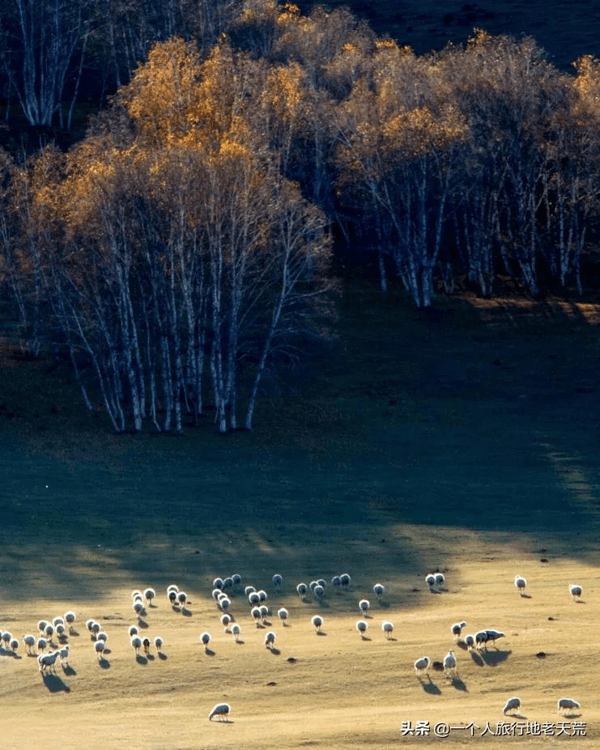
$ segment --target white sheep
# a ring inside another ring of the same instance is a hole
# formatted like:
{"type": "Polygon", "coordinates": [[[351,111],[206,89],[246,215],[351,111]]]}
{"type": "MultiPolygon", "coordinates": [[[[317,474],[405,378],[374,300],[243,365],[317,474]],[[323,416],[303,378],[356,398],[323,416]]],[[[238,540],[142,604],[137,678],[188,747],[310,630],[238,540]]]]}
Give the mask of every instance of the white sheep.
{"type": "Polygon", "coordinates": [[[136,589],[137,590],[135,590],[131,592],[131,596],[132,600],[140,599],[144,598],[142,597],[142,593],[141,591],[136,589]]]}
{"type": "Polygon", "coordinates": [[[39,638],[36,643],[36,647],[38,652],[44,652],[47,646],[47,640],[43,638],[39,638]]]}
{"type": "Polygon", "coordinates": [[[33,654],[34,652],[36,640],[34,636],[30,634],[23,635],[23,642],[27,649],[27,654],[33,654]]]}
{"type": "Polygon", "coordinates": [[[464,637],[464,642],[466,645],[469,651],[472,651],[475,646],[475,636],[471,634],[469,634],[464,637]]]}
{"type": "Polygon", "coordinates": [[[316,615],[311,618],[311,623],[315,629],[315,632],[319,633],[323,624],[323,619],[320,615],[316,615]]]}
{"type": "Polygon", "coordinates": [[[231,628],[231,632],[234,637],[235,643],[239,643],[241,633],[241,629],[240,625],[236,623],[231,628]]]}
{"type": "Polygon", "coordinates": [[[55,662],[59,655],[59,651],[56,651],[45,654],[41,654],[38,658],[39,671],[43,673],[47,671],[55,672],[55,662]]]}
{"type": "Polygon", "coordinates": [[[54,618],[52,624],[53,624],[56,629],[58,625],[64,625],[64,618],[59,616],[54,618]]]}
{"type": "Polygon", "coordinates": [[[423,673],[427,675],[430,662],[429,657],[425,656],[416,660],[414,664],[415,672],[419,678],[423,673]]]}
{"type": "Polygon", "coordinates": [[[265,605],[261,605],[259,608],[261,620],[264,624],[266,621],[266,619],[269,615],[269,608],[265,605]]]}
{"type": "Polygon", "coordinates": [[[456,658],[454,652],[450,649],[447,654],[444,658],[443,662],[443,666],[444,672],[448,677],[457,675],[457,665],[456,658]]]}
{"type": "Polygon", "coordinates": [[[265,636],[264,641],[265,645],[268,649],[273,647],[275,643],[276,636],[275,632],[271,631],[268,631],[265,636]]]}
{"type": "Polygon", "coordinates": [[[391,621],[383,620],[381,626],[383,631],[385,635],[386,639],[390,639],[392,635],[394,629],[394,625],[391,621]]]}
{"type": "Polygon", "coordinates": [[[145,637],[142,641],[142,645],[144,650],[144,652],[147,656],[149,654],[150,650],[151,643],[149,638],[145,637]]]}
{"type": "Polygon", "coordinates": [[[425,581],[429,588],[431,592],[435,592],[435,577],[433,574],[429,574],[425,576],[425,581]]]}
{"type": "Polygon", "coordinates": [[[340,588],[341,586],[341,581],[340,576],[335,575],[331,580],[332,585],[336,588],[340,588]]]}
{"type": "Polygon", "coordinates": [[[154,644],[157,652],[160,653],[163,645],[163,641],[162,637],[158,636],[157,635],[154,639],[154,644]]]}
{"type": "Polygon", "coordinates": [[[242,582],[242,578],[240,574],[233,574],[232,576],[233,586],[237,588],[238,587],[240,586],[242,582]]]}
{"type": "Polygon", "coordinates": [[[445,584],[445,577],[443,573],[436,573],[435,576],[435,584],[438,589],[442,589],[445,584]]]}
{"type": "Polygon", "coordinates": [[[260,597],[258,593],[259,592],[253,591],[248,596],[248,600],[250,605],[253,606],[258,605],[260,602],[260,597]]]}
{"type": "Polygon", "coordinates": [[[92,635],[97,638],[97,634],[101,631],[101,627],[99,623],[95,621],[92,622],[91,629],[92,635]]]}
{"type": "Polygon", "coordinates": [[[149,607],[155,606],[153,604],[154,597],[155,599],[156,594],[155,590],[152,588],[146,588],[143,593],[147,604],[148,604],[149,607]]]}
{"type": "Polygon", "coordinates": [[[138,634],[131,636],[130,641],[131,646],[133,647],[136,655],[136,657],[139,653],[140,649],[142,646],[142,639],[138,634]]]}
{"type": "Polygon", "coordinates": [[[171,589],[167,591],[167,596],[169,601],[174,608],[177,602],[177,596],[178,590],[174,589],[171,589]]]}
{"type": "Polygon", "coordinates": [[[318,584],[313,588],[313,594],[316,599],[321,599],[324,597],[325,593],[325,589],[322,585],[318,584]]]}
{"type": "Polygon", "coordinates": [[[351,577],[349,574],[345,573],[341,575],[340,576],[340,586],[343,588],[347,588],[350,586],[351,582],[351,577]]]}
{"type": "Polygon", "coordinates": [[[558,700],[557,706],[559,714],[563,713],[568,710],[580,709],[580,703],[572,699],[566,698],[562,698],[558,700]]]}
{"type": "Polygon", "coordinates": [[[376,583],[373,587],[373,592],[378,599],[380,599],[384,596],[385,592],[385,587],[384,585],[380,583],[376,583]]]}
{"type": "Polygon", "coordinates": [[[514,579],[514,584],[518,591],[521,596],[523,596],[525,589],[527,585],[527,580],[523,577],[517,574],[514,579]]]}
{"type": "Polygon", "coordinates": [[[223,589],[224,583],[223,579],[219,577],[218,577],[213,580],[213,585],[212,583],[213,588],[216,588],[223,589]]]}
{"type": "Polygon", "coordinates": [[[54,634],[54,626],[51,624],[47,624],[45,630],[44,628],[44,633],[50,643],[52,641],[52,637],[54,634]]]}
{"type": "Polygon", "coordinates": [[[229,625],[232,620],[231,616],[228,614],[223,614],[220,619],[222,624],[224,628],[224,632],[227,633],[229,632],[229,625]]]}
{"type": "Polygon", "coordinates": [[[259,590],[257,593],[259,596],[260,601],[264,602],[265,601],[268,599],[268,595],[266,591],[262,590],[259,590]]]}
{"type": "Polygon", "coordinates": [[[105,643],[107,642],[108,636],[106,632],[99,632],[97,635],[97,641],[101,641],[105,643]]]}
{"type": "Polygon", "coordinates": [[[495,641],[501,638],[505,637],[505,633],[497,630],[489,629],[485,631],[487,636],[486,643],[491,642],[495,647],[495,641]]]}
{"type": "Polygon", "coordinates": [[[259,607],[256,606],[251,609],[251,615],[254,619],[257,628],[261,627],[262,616],[261,611],[259,607]]]}
{"type": "Polygon", "coordinates": [[[301,600],[303,600],[308,590],[308,586],[304,583],[299,583],[296,588],[298,594],[301,600]]]}
{"type": "Polygon", "coordinates": [[[368,624],[367,622],[363,620],[358,620],[360,621],[357,621],[355,626],[357,630],[360,634],[363,639],[365,638],[365,634],[368,628],[368,624]]]}
{"type": "Polygon", "coordinates": [[[17,638],[12,638],[10,641],[10,648],[13,653],[17,653],[16,652],[19,646],[19,642],[17,638]]]}
{"type": "Polygon", "coordinates": [[[128,629],[128,634],[130,638],[134,636],[139,634],[139,629],[136,625],[131,625],[128,629]]]}
{"type": "Polygon", "coordinates": [[[61,664],[63,668],[68,666],[69,651],[69,647],[68,645],[61,648],[58,652],[61,664]]]}
{"type": "Polygon", "coordinates": [[[516,697],[511,697],[513,698],[508,699],[503,709],[503,714],[507,714],[510,711],[518,711],[521,706],[521,702],[520,698],[516,697]]]}
{"type": "Polygon", "coordinates": [[[55,626],[57,636],[58,636],[59,640],[63,641],[66,638],[65,633],[65,628],[64,624],[59,623],[55,626]]]}
{"type": "Polygon", "coordinates": [[[457,642],[459,639],[463,628],[466,627],[466,623],[467,622],[463,621],[462,622],[453,624],[451,627],[451,631],[454,636],[454,638],[457,642]]]}
{"type": "Polygon", "coordinates": [[[96,654],[98,654],[99,658],[102,659],[102,655],[106,647],[105,642],[102,640],[97,640],[94,644],[94,649],[96,654]]]}
{"type": "Polygon", "coordinates": [[[214,716],[219,716],[221,721],[224,717],[228,717],[231,709],[229,704],[225,703],[221,703],[215,705],[211,711],[208,716],[209,720],[212,720],[214,716]]]}
{"type": "Polygon", "coordinates": [[[289,616],[289,614],[288,610],[284,608],[280,608],[277,613],[278,616],[281,621],[283,626],[286,626],[286,622],[289,616]]]}
{"type": "Polygon", "coordinates": [[[4,631],[0,633],[0,638],[5,645],[8,650],[10,643],[10,642],[12,638],[12,634],[8,631],[4,631]]]}
{"type": "Polygon", "coordinates": [[[218,605],[219,607],[222,611],[227,612],[231,604],[231,600],[226,596],[219,598],[218,605]]]}
{"type": "Polygon", "coordinates": [[[370,606],[370,602],[365,599],[363,599],[359,601],[359,609],[361,613],[365,616],[366,616],[369,610],[370,606]]]}
{"type": "Polygon", "coordinates": [[[140,600],[135,600],[132,605],[132,607],[134,611],[138,617],[141,616],[144,610],[144,606],[142,601],[140,600]]]}
{"type": "Polygon", "coordinates": [[[69,627],[69,632],[73,634],[73,625],[76,619],[76,615],[73,611],[69,611],[65,613],[64,617],[65,621],[69,627]]]}
{"type": "Polygon", "coordinates": [[[475,647],[479,650],[486,648],[486,644],[488,639],[488,635],[487,631],[479,631],[474,635],[475,641],[475,647]]]}
{"type": "Polygon", "coordinates": [[[281,589],[282,583],[282,575],[280,574],[274,574],[272,578],[273,586],[274,584],[275,589],[279,591],[281,589]]]}
{"type": "Polygon", "coordinates": [[[179,591],[177,594],[177,600],[179,604],[181,607],[185,607],[186,604],[188,599],[187,593],[183,591],[179,591]]]}
{"type": "Polygon", "coordinates": [[[211,639],[211,635],[207,632],[203,632],[199,637],[200,642],[204,645],[205,652],[209,651],[208,650],[208,643],[209,645],[211,639]]]}
{"type": "Polygon", "coordinates": [[[40,620],[37,625],[39,631],[41,635],[45,635],[44,634],[45,629],[48,624],[48,622],[44,620],[40,620]]]}
{"type": "Polygon", "coordinates": [[[569,589],[570,593],[575,601],[581,601],[582,591],[582,587],[579,585],[569,585],[569,589]]]}
{"type": "Polygon", "coordinates": [[[247,597],[252,593],[256,592],[256,588],[253,586],[249,585],[245,587],[244,592],[245,596],[247,596],[247,597]]]}
{"type": "Polygon", "coordinates": [[[229,589],[233,588],[234,584],[233,577],[229,576],[224,579],[223,585],[224,589],[229,589]]]}

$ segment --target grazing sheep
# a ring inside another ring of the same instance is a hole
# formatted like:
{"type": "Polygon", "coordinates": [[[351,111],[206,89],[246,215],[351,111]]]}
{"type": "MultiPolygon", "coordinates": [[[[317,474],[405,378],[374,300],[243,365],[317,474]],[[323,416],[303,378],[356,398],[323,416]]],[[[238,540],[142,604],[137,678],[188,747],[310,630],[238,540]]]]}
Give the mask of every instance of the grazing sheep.
{"type": "Polygon", "coordinates": [[[448,677],[457,675],[457,665],[456,658],[454,652],[450,649],[447,654],[444,658],[443,662],[443,666],[444,672],[448,677]]]}
{"type": "Polygon", "coordinates": [[[39,631],[41,635],[43,635],[46,627],[47,627],[48,623],[48,622],[44,620],[40,620],[37,625],[39,631]]]}
{"type": "Polygon", "coordinates": [[[511,697],[513,698],[508,699],[503,709],[503,714],[507,714],[510,711],[518,711],[521,706],[521,702],[520,698],[516,697],[511,697]]]}
{"type": "Polygon", "coordinates": [[[146,638],[143,638],[142,644],[144,651],[145,654],[148,655],[150,651],[151,642],[150,642],[149,638],[145,637],[146,638]]]}
{"type": "Polygon", "coordinates": [[[527,585],[527,580],[523,577],[517,574],[514,579],[514,584],[518,591],[521,596],[523,596],[525,589],[527,585]]]}
{"type": "Polygon", "coordinates": [[[304,583],[299,583],[296,588],[298,594],[301,600],[303,600],[308,590],[308,586],[304,583]]]}
{"type": "Polygon", "coordinates": [[[156,593],[154,589],[150,588],[146,588],[143,593],[144,595],[145,600],[149,607],[153,607],[153,601],[156,595],[156,593]]]}
{"type": "Polygon", "coordinates": [[[265,601],[268,599],[268,595],[266,591],[262,590],[259,590],[257,593],[259,596],[260,601],[265,601]]]}
{"type": "Polygon", "coordinates": [[[97,641],[101,641],[105,643],[107,642],[108,636],[106,632],[99,632],[97,636],[97,641]]]}
{"type": "Polygon", "coordinates": [[[237,574],[233,574],[232,576],[233,586],[237,588],[241,585],[242,581],[242,579],[241,575],[237,574]]]}
{"type": "Polygon", "coordinates": [[[64,617],[65,621],[69,628],[69,633],[73,635],[73,625],[76,619],[76,616],[74,612],[70,611],[69,611],[65,613],[64,617]]]}
{"type": "Polygon", "coordinates": [[[466,644],[469,651],[472,651],[475,646],[475,636],[471,634],[464,636],[464,643],[466,644]]]}
{"type": "Polygon", "coordinates": [[[223,614],[220,619],[221,623],[224,627],[224,632],[227,633],[229,632],[229,625],[232,619],[230,615],[228,614],[223,614]]]}
{"type": "Polygon", "coordinates": [[[325,588],[318,584],[313,588],[313,594],[315,598],[320,599],[324,597],[325,593],[325,588]]]}
{"type": "Polygon", "coordinates": [[[48,624],[44,630],[44,634],[47,638],[49,642],[52,642],[52,637],[54,634],[54,626],[50,624],[48,624]]]}
{"type": "Polygon", "coordinates": [[[345,574],[340,575],[340,584],[342,588],[347,588],[350,586],[351,582],[351,577],[349,574],[345,573],[345,574]]]}
{"type": "Polygon", "coordinates": [[[271,631],[268,631],[265,636],[264,641],[265,645],[268,649],[273,647],[275,643],[276,636],[275,632],[271,631]]]}
{"type": "Polygon", "coordinates": [[[59,639],[60,640],[64,640],[65,636],[65,626],[60,623],[56,625],[56,633],[59,639]]]}
{"type": "Polygon", "coordinates": [[[319,633],[323,624],[323,618],[320,616],[316,615],[311,618],[311,623],[315,629],[315,632],[319,633]]]}
{"type": "Polygon", "coordinates": [[[363,620],[358,620],[360,621],[357,621],[355,626],[357,630],[361,635],[364,638],[366,632],[368,628],[368,624],[367,622],[363,620]]]}
{"type": "Polygon", "coordinates": [[[179,604],[181,607],[185,607],[186,604],[188,599],[186,592],[180,590],[177,594],[177,600],[179,604]]]}
{"type": "Polygon", "coordinates": [[[558,713],[561,714],[568,710],[579,709],[580,707],[580,703],[572,699],[566,698],[560,698],[557,703],[558,713]]]}
{"type": "Polygon", "coordinates": [[[173,584],[167,587],[167,593],[171,592],[169,591],[173,591],[177,592],[179,591],[179,587],[177,585],[173,584]]]}
{"type": "Polygon", "coordinates": [[[261,600],[259,595],[258,592],[254,591],[248,595],[248,600],[250,604],[250,605],[254,606],[259,604],[261,600]]]}
{"type": "Polygon", "coordinates": [[[272,576],[272,581],[275,588],[278,592],[281,588],[282,584],[282,577],[280,574],[276,574],[272,576]]]}
{"type": "Polygon", "coordinates": [[[38,658],[39,671],[43,673],[47,671],[55,672],[55,662],[59,655],[59,651],[56,651],[45,654],[41,654],[38,658]]]}
{"type": "Polygon", "coordinates": [[[167,591],[167,596],[169,601],[174,608],[177,602],[177,598],[178,590],[172,589],[171,589],[167,591]]]}
{"type": "Polygon", "coordinates": [[[130,643],[131,645],[134,649],[136,656],[139,655],[139,651],[142,646],[142,639],[138,634],[134,635],[130,638],[130,643]]]}
{"type": "Polygon", "coordinates": [[[427,674],[430,663],[429,657],[425,656],[415,661],[414,665],[415,671],[419,678],[423,673],[427,674]]]}
{"type": "Polygon", "coordinates": [[[435,576],[435,584],[438,589],[442,589],[445,584],[445,578],[444,574],[440,573],[436,573],[435,576]]]}
{"type": "Polygon", "coordinates": [[[139,590],[134,590],[133,592],[132,590],[131,596],[132,600],[140,599],[144,598],[142,596],[142,592],[139,590]]]}
{"type": "Polygon", "coordinates": [[[63,625],[64,627],[64,618],[59,616],[54,618],[52,624],[53,624],[56,629],[58,625],[63,625]]]}
{"type": "Polygon", "coordinates": [[[501,638],[505,637],[505,633],[491,629],[485,631],[487,636],[486,643],[491,642],[495,647],[495,641],[501,638]]]}
{"type": "Polygon", "coordinates": [[[230,705],[226,703],[221,703],[214,706],[208,716],[209,720],[212,720],[214,716],[220,716],[222,721],[224,717],[228,717],[230,712],[230,705]]]}
{"type": "Polygon", "coordinates": [[[341,586],[341,581],[340,576],[335,575],[331,580],[332,585],[336,588],[340,588],[341,586]]]}
{"type": "Polygon", "coordinates": [[[454,636],[454,638],[457,642],[459,639],[463,628],[467,626],[465,621],[462,622],[453,624],[451,627],[451,631],[454,636]]]}
{"type": "Polygon", "coordinates": [[[373,586],[373,592],[378,599],[381,599],[385,593],[385,587],[383,584],[377,583],[373,586]]]}
{"type": "Polygon", "coordinates": [[[63,668],[68,666],[69,650],[69,646],[65,646],[58,651],[59,656],[61,665],[63,668]]]}
{"type": "Polygon", "coordinates": [[[106,646],[105,647],[105,642],[101,640],[99,640],[94,643],[94,648],[95,652],[99,655],[99,658],[101,658],[106,646]]]}
{"type": "Polygon", "coordinates": [[[286,622],[289,616],[288,610],[284,608],[280,608],[277,613],[278,616],[281,621],[283,626],[286,626],[286,622]]]}
{"type": "Polygon", "coordinates": [[[262,605],[259,607],[261,619],[263,623],[267,620],[266,619],[269,615],[269,609],[266,605],[262,605]]]}
{"type": "Polygon", "coordinates": [[[321,578],[322,579],[317,579],[317,584],[325,589],[327,586],[327,582],[325,579],[321,578]]]}
{"type": "Polygon", "coordinates": [[[363,599],[359,601],[359,609],[362,614],[366,616],[369,610],[370,606],[370,602],[365,599],[363,599]]]}
{"type": "Polygon", "coordinates": [[[133,603],[132,607],[137,616],[140,617],[144,610],[144,606],[142,601],[140,600],[135,600],[133,603]]]}
{"type": "Polygon", "coordinates": [[[231,633],[233,634],[235,642],[238,643],[240,638],[241,632],[241,627],[236,622],[231,628],[231,633]]]}
{"type": "Polygon", "coordinates": [[[251,616],[254,618],[257,628],[261,626],[262,616],[261,611],[259,607],[253,607],[251,610],[251,616]]]}
{"type": "Polygon", "coordinates": [[[10,643],[10,648],[13,653],[17,653],[16,652],[19,646],[19,641],[15,638],[11,638],[10,643]]]}
{"type": "Polygon", "coordinates": [[[27,649],[27,654],[34,654],[34,652],[36,641],[35,637],[31,634],[23,635],[23,642],[27,649]]]}
{"type": "Polygon", "coordinates": [[[207,652],[208,648],[208,643],[209,645],[211,639],[211,635],[207,632],[203,632],[199,637],[199,639],[204,646],[205,652],[207,652]]]}
{"type": "Polygon", "coordinates": [[[158,636],[157,635],[154,639],[154,644],[157,652],[160,653],[163,645],[163,641],[162,637],[158,636]]]}
{"type": "Polygon", "coordinates": [[[394,625],[391,621],[383,620],[381,626],[383,631],[385,635],[386,639],[390,639],[392,635],[394,629],[394,625]]]}
{"type": "Polygon", "coordinates": [[[433,574],[429,574],[425,577],[425,581],[429,588],[432,593],[435,589],[435,577],[433,574]]]}
{"type": "Polygon", "coordinates": [[[44,638],[40,638],[37,640],[36,647],[38,652],[44,652],[47,646],[47,642],[44,638]]]}
{"type": "Polygon", "coordinates": [[[137,626],[133,625],[128,628],[128,634],[130,638],[134,636],[139,634],[139,630],[137,626]]]}
{"type": "Polygon", "coordinates": [[[222,611],[227,612],[231,604],[231,600],[228,597],[224,596],[224,597],[220,598],[218,602],[218,606],[222,611]]]}
{"type": "Polygon", "coordinates": [[[216,588],[223,589],[224,583],[223,579],[219,577],[218,577],[213,580],[213,585],[212,583],[213,588],[216,588]]]}
{"type": "Polygon", "coordinates": [[[246,586],[244,590],[244,593],[248,598],[250,594],[256,592],[256,588],[253,586],[250,585],[246,586]]]}
{"type": "Polygon", "coordinates": [[[486,648],[485,643],[486,645],[488,639],[488,635],[487,631],[478,631],[475,635],[475,645],[478,650],[481,650],[482,648],[486,648]]]}
{"type": "Polygon", "coordinates": [[[8,631],[4,631],[0,633],[0,638],[5,645],[8,650],[10,643],[10,642],[12,638],[12,634],[8,631]]]}
{"type": "Polygon", "coordinates": [[[314,593],[314,588],[318,585],[319,585],[317,580],[314,580],[309,583],[309,587],[312,593],[313,591],[314,593]]]}
{"type": "Polygon", "coordinates": [[[581,601],[582,591],[582,587],[579,585],[569,585],[569,589],[570,593],[575,601],[581,601]]]}
{"type": "Polygon", "coordinates": [[[233,588],[234,584],[233,579],[231,576],[224,578],[223,585],[224,589],[229,589],[233,588]]]}

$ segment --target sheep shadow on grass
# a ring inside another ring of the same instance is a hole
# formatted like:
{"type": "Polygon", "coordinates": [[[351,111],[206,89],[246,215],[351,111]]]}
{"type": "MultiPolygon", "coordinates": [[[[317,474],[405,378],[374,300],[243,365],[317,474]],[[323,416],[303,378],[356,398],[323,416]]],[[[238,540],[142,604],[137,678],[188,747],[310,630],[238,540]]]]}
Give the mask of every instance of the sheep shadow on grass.
{"type": "Polygon", "coordinates": [[[441,695],[441,690],[436,684],[431,681],[431,678],[428,678],[428,681],[425,681],[419,677],[419,681],[424,691],[425,692],[432,695],[441,695]]]}
{"type": "Polygon", "coordinates": [[[110,662],[106,659],[106,658],[102,657],[99,660],[99,665],[102,669],[106,670],[110,668],[111,666],[110,662]]]}
{"type": "Polygon", "coordinates": [[[211,657],[216,655],[216,652],[213,650],[207,647],[206,647],[204,651],[207,656],[211,656],[211,657]]]}
{"type": "Polygon", "coordinates": [[[158,658],[162,661],[166,661],[168,658],[167,654],[166,654],[163,652],[159,652],[158,654],[158,658]]]}
{"type": "Polygon", "coordinates": [[[508,650],[508,651],[497,650],[492,652],[487,651],[481,652],[480,656],[486,665],[489,666],[494,667],[501,663],[506,661],[509,657],[513,651],[508,650]]]}
{"type": "Polygon", "coordinates": [[[53,673],[43,673],[42,678],[43,682],[46,687],[51,693],[64,692],[70,692],[71,688],[57,675],[53,673]]]}
{"type": "Polygon", "coordinates": [[[184,608],[181,609],[181,614],[186,617],[192,617],[193,613],[192,611],[184,607],[184,608]]]}
{"type": "Polygon", "coordinates": [[[456,675],[456,676],[452,677],[451,682],[450,681],[451,686],[455,688],[456,690],[464,692],[469,692],[466,685],[460,676],[456,675]]]}
{"type": "Polygon", "coordinates": [[[66,676],[74,676],[77,674],[76,670],[71,667],[71,666],[67,664],[63,664],[62,667],[63,671],[66,676]]]}
{"type": "Polygon", "coordinates": [[[277,656],[281,655],[281,651],[274,646],[272,646],[268,649],[273,655],[277,656]]]}
{"type": "Polygon", "coordinates": [[[524,593],[522,593],[520,594],[521,598],[530,599],[532,598],[532,596],[528,594],[524,593]]]}
{"type": "Polygon", "coordinates": [[[136,654],[136,662],[141,665],[147,665],[148,663],[148,659],[144,656],[140,654],[136,654]]]}
{"type": "Polygon", "coordinates": [[[471,651],[471,658],[474,663],[478,666],[481,667],[485,666],[485,662],[481,655],[477,652],[473,651],[471,651]]]}
{"type": "Polygon", "coordinates": [[[318,631],[316,631],[316,635],[321,636],[326,636],[327,634],[327,632],[320,630],[318,631]]]}

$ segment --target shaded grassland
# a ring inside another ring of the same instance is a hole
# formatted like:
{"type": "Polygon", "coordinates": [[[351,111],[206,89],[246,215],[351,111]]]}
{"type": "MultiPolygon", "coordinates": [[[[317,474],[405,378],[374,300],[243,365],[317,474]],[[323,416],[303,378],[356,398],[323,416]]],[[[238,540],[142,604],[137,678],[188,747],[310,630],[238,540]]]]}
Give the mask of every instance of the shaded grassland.
{"type": "MultiPolygon", "coordinates": [[[[69,377],[49,361],[27,362],[5,346],[0,364],[0,582],[0,627],[18,636],[34,630],[36,622],[75,609],[80,636],[71,638],[73,671],[42,679],[32,658],[0,655],[0,688],[7,748],[47,747],[88,748],[386,747],[435,741],[400,735],[400,721],[498,722],[505,699],[519,694],[528,721],[555,721],[558,697],[579,699],[589,738],[561,738],[573,748],[588,744],[599,731],[597,641],[599,535],[597,449],[600,305],[556,302],[536,303],[506,298],[487,303],[466,297],[446,301],[427,314],[415,312],[405,298],[350,285],[343,296],[329,348],[297,373],[295,383],[263,398],[255,432],[216,436],[209,423],[180,437],[113,436],[98,419],[85,419],[69,377]],[[232,611],[242,626],[242,645],[223,632],[210,593],[212,578],[236,572],[256,586],[268,588],[274,572],[284,575],[284,591],[271,599],[290,608],[290,628],[276,626],[278,654],[266,650],[242,595],[233,598],[232,611]],[[465,618],[468,632],[491,627],[507,632],[498,655],[476,660],[458,647],[460,683],[432,671],[432,683],[418,683],[411,664],[423,654],[439,660],[453,644],[449,625],[465,618]],[[143,618],[150,636],[163,635],[166,657],[136,662],[125,631],[135,621],[128,592],[148,584],[159,590],[158,605],[143,618]],[[328,595],[323,605],[298,601],[295,583],[346,572],[353,576],[352,591],[328,595]],[[354,631],[358,602],[378,580],[389,588],[384,602],[373,605],[367,642],[354,631]],[[109,634],[110,655],[99,665],[83,624],[88,617],[99,619],[109,634]],[[172,611],[162,592],[174,582],[190,594],[189,617],[172,611]],[[207,723],[208,710],[221,699],[233,705],[231,724],[207,723]],[[429,594],[423,576],[435,568],[446,572],[447,591],[429,594]],[[530,598],[520,598],[511,581],[517,572],[528,578],[530,598]],[[309,622],[315,611],[324,615],[326,636],[316,637],[309,622]],[[212,655],[205,655],[196,640],[205,628],[213,634],[212,655]],[[386,642],[379,627],[383,618],[394,620],[396,641],[386,642]],[[567,588],[571,582],[584,586],[584,604],[571,602],[567,588]]],[[[473,738],[476,742],[548,747],[549,738],[473,738]]],[[[467,742],[457,731],[445,743],[467,742]]]]}
{"type": "MultiPolygon", "coordinates": [[[[387,33],[401,44],[410,45],[418,55],[441,49],[447,44],[464,44],[471,34],[474,27],[482,28],[492,34],[531,35],[546,51],[550,62],[560,69],[572,70],[571,63],[583,54],[600,55],[598,31],[600,27],[600,10],[594,0],[581,0],[575,3],[558,0],[512,0],[469,2],[462,0],[378,0],[374,2],[331,0],[326,4],[331,8],[349,6],[358,17],[366,20],[378,34],[387,33]]],[[[305,12],[322,3],[301,0],[298,4],[305,12]]]]}

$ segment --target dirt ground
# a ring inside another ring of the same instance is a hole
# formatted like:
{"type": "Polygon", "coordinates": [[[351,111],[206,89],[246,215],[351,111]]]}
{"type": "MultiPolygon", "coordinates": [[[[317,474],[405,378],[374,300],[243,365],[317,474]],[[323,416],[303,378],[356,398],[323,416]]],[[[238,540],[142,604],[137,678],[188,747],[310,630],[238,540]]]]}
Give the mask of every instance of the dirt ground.
{"type": "Polygon", "coordinates": [[[591,304],[451,301],[424,317],[393,296],[383,302],[375,292],[364,292],[341,304],[336,356],[312,364],[295,391],[263,398],[255,433],[215,436],[210,424],[181,438],[111,435],[98,419],[88,424],[66,375],[51,374],[52,363],[24,361],[6,347],[0,365],[0,628],[18,637],[37,632],[37,622],[74,610],[77,634],[69,635],[70,665],[44,676],[21,642],[16,654],[0,651],[1,748],[63,750],[196,750],[321,747],[331,749],[417,747],[434,743],[455,746],[585,747],[600,734],[597,608],[600,602],[597,431],[598,306],[591,304]],[[241,644],[223,630],[211,592],[213,577],[233,575],[268,592],[272,626],[257,629],[242,591],[232,595],[231,611],[241,628],[241,644]],[[126,630],[138,620],[131,606],[132,589],[154,586],[157,601],[140,620],[141,631],[164,639],[163,654],[136,658],[126,630]],[[492,628],[506,633],[488,652],[472,653],[452,638],[451,624],[465,620],[467,633],[492,628]],[[353,577],[349,591],[327,588],[324,600],[299,601],[296,584],[347,572],[353,577]],[[452,680],[430,667],[430,679],[418,680],[412,663],[422,655],[440,662],[451,647],[458,657],[458,677],[452,680]],[[84,623],[95,618],[107,634],[109,651],[100,662],[84,623]],[[188,592],[186,612],[173,610],[165,595],[171,582],[188,592]],[[363,596],[372,600],[365,639],[354,629],[363,596]],[[445,573],[445,589],[431,594],[423,578],[436,569],[445,573]],[[207,720],[212,706],[224,701],[232,705],[229,722],[207,720]],[[581,708],[566,718],[557,715],[558,698],[579,700],[581,708]],[[505,700],[516,695],[523,701],[519,716],[503,716],[505,700]],[[527,596],[520,597],[512,581],[517,573],[528,578],[527,596]],[[318,612],[324,619],[323,634],[317,636],[309,620],[318,612]],[[275,614],[280,605],[290,610],[289,625],[283,628],[275,614]],[[274,650],[264,648],[264,633],[272,627],[277,636],[274,650]],[[394,623],[393,640],[386,640],[380,626],[384,618],[394,623]],[[581,603],[569,596],[569,583],[583,586],[581,603]],[[206,654],[198,638],[204,630],[213,636],[206,654]],[[387,588],[381,602],[371,592],[377,581],[387,588]],[[275,572],[284,576],[281,593],[270,582],[275,572]],[[430,733],[414,734],[418,723],[430,733]]]}

